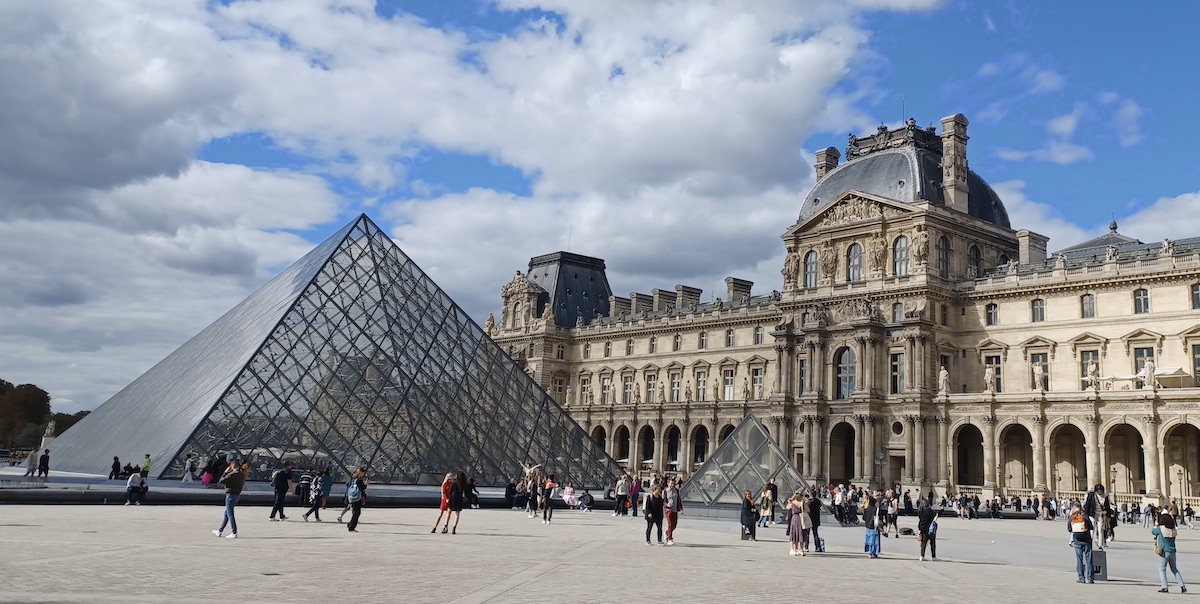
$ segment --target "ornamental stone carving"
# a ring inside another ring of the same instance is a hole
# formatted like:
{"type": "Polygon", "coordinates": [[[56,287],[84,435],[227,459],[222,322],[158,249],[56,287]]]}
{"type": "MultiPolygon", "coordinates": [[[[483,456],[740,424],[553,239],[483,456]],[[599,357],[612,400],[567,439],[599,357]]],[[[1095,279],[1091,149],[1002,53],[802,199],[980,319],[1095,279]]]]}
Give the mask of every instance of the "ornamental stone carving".
{"type": "Polygon", "coordinates": [[[873,319],[878,317],[878,311],[874,304],[864,297],[858,299],[846,300],[832,307],[829,313],[830,318],[834,324],[842,324],[858,318],[864,318],[873,319]]]}
{"type": "Polygon", "coordinates": [[[868,268],[872,271],[878,271],[882,270],[886,262],[887,252],[887,245],[884,238],[880,233],[873,236],[868,244],[868,268]]]}
{"type": "Polygon", "coordinates": [[[784,279],[784,286],[785,290],[794,289],[798,287],[799,277],[802,263],[800,254],[792,248],[788,253],[785,259],[784,266],[781,272],[784,279]]]}
{"type": "Polygon", "coordinates": [[[843,202],[828,209],[818,224],[818,228],[824,228],[838,226],[866,220],[879,219],[890,219],[903,215],[901,211],[868,199],[852,196],[843,202]]]}
{"type": "Polygon", "coordinates": [[[819,254],[822,274],[825,279],[833,279],[837,270],[838,260],[831,243],[825,242],[822,246],[821,250],[819,254]]]}
{"type": "Polygon", "coordinates": [[[924,226],[916,226],[916,231],[913,236],[912,245],[912,257],[917,266],[923,266],[927,263],[928,253],[929,237],[924,226]]]}

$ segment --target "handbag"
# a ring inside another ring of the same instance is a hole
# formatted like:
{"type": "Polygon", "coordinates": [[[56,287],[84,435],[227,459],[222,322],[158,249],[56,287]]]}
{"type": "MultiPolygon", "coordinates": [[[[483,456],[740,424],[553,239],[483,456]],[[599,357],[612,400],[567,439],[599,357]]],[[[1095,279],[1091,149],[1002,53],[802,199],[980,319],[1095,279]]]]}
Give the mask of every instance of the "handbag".
{"type": "Polygon", "coordinates": [[[1161,537],[1156,537],[1155,544],[1155,552],[1157,556],[1164,557],[1165,555],[1165,551],[1161,544],[1161,537]]]}

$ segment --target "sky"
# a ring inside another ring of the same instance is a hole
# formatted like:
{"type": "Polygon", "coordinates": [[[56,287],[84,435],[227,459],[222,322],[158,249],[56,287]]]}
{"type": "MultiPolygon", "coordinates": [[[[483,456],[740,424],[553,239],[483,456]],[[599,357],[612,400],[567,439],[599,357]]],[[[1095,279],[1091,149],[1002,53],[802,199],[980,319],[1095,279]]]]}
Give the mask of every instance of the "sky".
{"type": "Polygon", "coordinates": [[[333,0],[41,0],[0,5],[0,379],[43,387],[58,413],[93,409],[340,227],[365,211],[478,322],[499,308],[501,287],[535,255],[564,250],[603,258],[616,295],[686,284],[720,297],[727,275],[753,280],[758,294],[781,288],[782,241],[813,181],[814,152],[911,116],[924,126],[958,112],[969,117],[969,166],[991,183],[1006,204],[1013,226],[1048,235],[1051,251],[1099,235],[1116,219],[1122,233],[1147,241],[1200,236],[1200,155],[1186,147],[1200,138],[1194,107],[1198,46],[1190,26],[1200,17],[1200,3],[1143,11],[1109,0],[1085,4],[1034,0],[333,0]]]}

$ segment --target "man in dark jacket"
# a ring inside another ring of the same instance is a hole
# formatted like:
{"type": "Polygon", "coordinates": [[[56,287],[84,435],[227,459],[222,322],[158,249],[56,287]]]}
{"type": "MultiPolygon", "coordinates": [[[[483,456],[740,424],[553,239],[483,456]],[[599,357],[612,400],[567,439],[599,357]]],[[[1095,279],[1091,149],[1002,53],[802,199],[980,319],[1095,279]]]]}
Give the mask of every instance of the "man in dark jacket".
{"type": "Polygon", "coordinates": [[[269,521],[277,521],[276,516],[277,512],[279,516],[278,520],[287,520],[284,510],[284,502],[286,495],[292,490],[292,475],[291,471],[294,466],[293,462],[287,461],[281,469],[277,470],[272,474],[271,483],[274,493],[274,504],[269,517],[269,521]]]}
{"type": "Polygon", "coordinates": [[[1098,550],[1103,551],[1107,543],[1108,533],[1112,526],[1112,520],[1115,516],[1115,508],[1110,497],[1106,496],[1104,485],[1096,484],[1092,492],[1088,494],[1082,512],[1092,520],[1094,529],[1098,534],[1100,542],[1098,550]]]}
{"type": "Polygon", "coordinates": [[[811,533],[811,539],[805,540],[805,548],[807,552],[810,543],[817,552],[823,552],[818,530],[820,525],[822,503],[820,499],[810,492],[806,492],[805,508],[809,518],[809,528],[805,530],[811,533]]]}

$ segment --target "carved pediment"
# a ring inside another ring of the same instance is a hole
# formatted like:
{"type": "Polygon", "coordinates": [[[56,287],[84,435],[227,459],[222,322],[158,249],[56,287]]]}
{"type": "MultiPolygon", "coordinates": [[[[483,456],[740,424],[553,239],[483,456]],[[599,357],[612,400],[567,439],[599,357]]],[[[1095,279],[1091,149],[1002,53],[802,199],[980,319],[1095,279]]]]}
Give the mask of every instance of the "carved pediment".
{"type": "Polygon", "coordinates": [[[1072,346],[1072,357],[1076,358],[1080,349],[1083,348],[1098,347],[1102,357],[1106,357],[1106,351],[1109,340],[1090,332],[1086,332],[1066,342],[1072,346]]]}
{"type": "Polygon", "coordinates": [[[767,359],[759,355],[754,355],[744,362],[748,365],[764,365],[768,363],[767,359]]]}
{"type": "Polygon", "coordinates": [[[727,366],[732,366],[736,367],[740,362],[730,357],[725,357],[716,363],[716,365],[724,367],[727,366]]]}
{"type": "Polygon", "coordinates": [[[666,365],[665,369],[669,370],[680,369],[686,368],[685,366],[677,361],[673,361],[667,365],[666,365]]]}
{"type": "Polygon", "coordinates": [[[631,373],[636,371],[636,369],[630,365],[626,364],[626,365],[621,366],[617,373],[631,373]]]}
{"type": "Polygon", "coordinates": [[[889,220],[902,217],[914,211],[905,204],[890,201],[857,191],[849,191],[817,213],[792,227],[784,236],[785,238],[803,231],[818,230],[874,220],[889,220]]]}
{"type": "Polygon", "coordinates": [[[1040,349],[1044,348],[1049,350],[1050,359],[1053,360],[1056,352],[1057,342],[1041,336],[1034,336],[1024,341],[1019,344],[1022,350],[1022,354],[1023,360],[1028,361],[1029,353],[1031,349],[1040,349]]]}
{"type": "Polygon", "coordinates": [[[986,338],[978,343],[977,348],[979,359],[982,364],[983,358],[988,352],[1000,352],[1002,358],[1002,362],[1006,362],[1009,347],[1006,343],[1000,342],[991,338],[986,338]]]}
{"type": "Polygon", "coordinates": [[[1193,341],[1200,338],[1200,324],[1199,324],[1189,329],[1182,332],[1179,335],[1185,354],[1188,353],[1189,345],[1193,341]]]}
{"type": "Polygon", "coordinates": [[[1121,337],[1126,354],[1129,355],[1134,344],[1141,343],[1153,343],[1156,351],[1156,357],[1161,355],[1164,336],[1155,332],[1145,329],[1139,328],[1121,337]]]}

